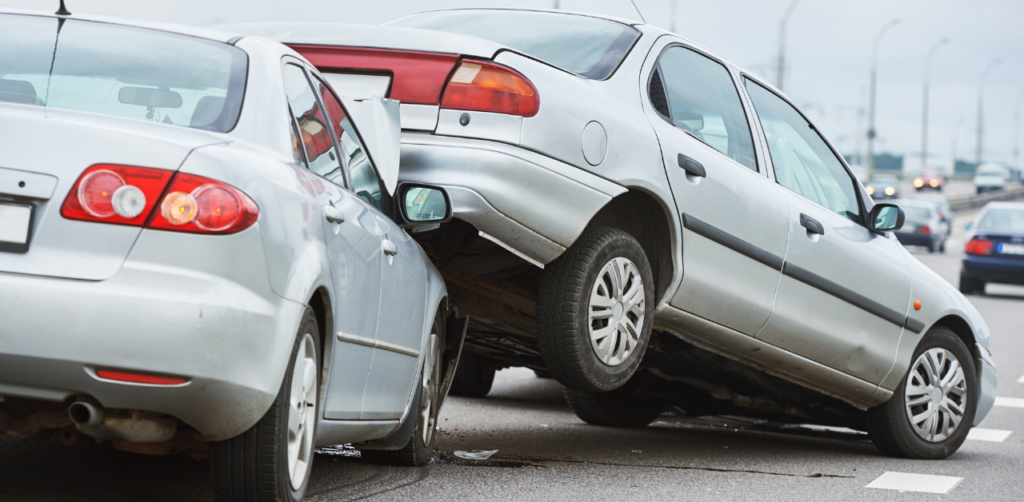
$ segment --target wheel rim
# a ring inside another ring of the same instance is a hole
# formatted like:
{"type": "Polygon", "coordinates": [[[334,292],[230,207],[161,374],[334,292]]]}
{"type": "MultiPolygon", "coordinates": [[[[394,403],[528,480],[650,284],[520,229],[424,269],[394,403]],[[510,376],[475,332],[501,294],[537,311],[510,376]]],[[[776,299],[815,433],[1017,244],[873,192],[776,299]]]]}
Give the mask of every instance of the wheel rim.
{"type": "Polygon", "coordinates": [[[906,413],[912,428],[923,439],[930,442],[940,442],[950,437],[958,428],[963,419],[968,401],[968,395],[964,370],[955,355],[941,347],[924,351],[915,361],[907,378],[905,394],[906,413]]]}
{"type": "Polygon", "coordinates": [[[432,333],[429,342],[429,350],[425,364],[421,387],[420,409],[418,418],[424,446],[430,445],[435,432],[437,416],[435,402],[439,400],[438,393],[441,380],[440,373],[440,351],[439,338],[436,333],[432,333]]]}
{"type": "Polygon", "coordinates": [[[294,490],[298,490],[306,478],[312,458],[314,441],[313,434],[316,416],[316,405],[318,397],[316,345],[312,333],[303,336],[293,364],[293,372],[288,402],[288,421],[287,454],[291,485],[294,490]]]}
{"type": "Polygon", "coordinates": [[[609,366],[619,365],[626,361],[637,347],[643,326],[646,307],[643,281],[635,264],[627,258],[617,257],[609,261],[600,271],[591,293],[589,305],[590,325],[589,333],[592,348],[600,361],[609,366]]]}

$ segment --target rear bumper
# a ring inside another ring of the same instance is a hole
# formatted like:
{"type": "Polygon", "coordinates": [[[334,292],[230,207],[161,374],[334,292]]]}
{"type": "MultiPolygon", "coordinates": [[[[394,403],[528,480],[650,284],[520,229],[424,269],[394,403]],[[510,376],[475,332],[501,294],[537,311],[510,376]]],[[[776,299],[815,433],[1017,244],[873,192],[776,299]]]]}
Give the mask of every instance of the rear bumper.
{"type": "Polygon", "coordinates": [[[909,245],[930,247],[938,238],[933,234],[921,234],[896,232],[895,234],[900,243],[904,245],[909,245]]]}
{"type": "Polygon", "coordinates": [[[491,141],[403,132],[400,180],[444,186],[452,197],[454,216],[468,222],[504,246],[542,265],[551,262],[576,240],[594,215],[613,198],[627,191],[624,187],[577,168],[543,155],[511,145],[491,141]]]}
{"type": "Polygon", "coordinates": [[[962,273],[986,283],[996,283],[1024,285],[1024,259],[1009,258],[998,256],[988,256],[966,255],[962,262],[962,273]]]}
{"type": "Polygon", "coordinates": [[[0,276],[0,394],[61,402],[78,395],[90,395],[107,408],[152,411],[171,415],[190,425],[210,440],[223,440],[244,432],[262,417],[278,393],[288,359],[296,325],[305,307],[271,293],[257,225],[237,235],[212,237],[144,230],[122,269],[108,280],[95,282],[6,274],[0,276]],[[95,372],[99,367],[180,377],[189,380],[184,385],[162,386],[115,382],[98,378],[95,372]],[[247,250],[232,258],[237,264],[225,265],[225,250],[236,251],[247,250]],[[175,260],[192,261],[186,268],[175,260]]]}

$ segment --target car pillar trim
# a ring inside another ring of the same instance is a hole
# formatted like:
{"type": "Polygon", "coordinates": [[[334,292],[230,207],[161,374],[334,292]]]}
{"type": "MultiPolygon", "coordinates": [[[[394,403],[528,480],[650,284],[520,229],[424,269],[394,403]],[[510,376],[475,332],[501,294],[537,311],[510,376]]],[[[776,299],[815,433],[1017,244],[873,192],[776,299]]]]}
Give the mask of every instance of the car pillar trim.
{"type": "Polygon", "coordinates": [[[339,331],[337,335],[338,340],[341,341],[354,344],[392,352],[412,357],[418,357],[421,351],[391,343],[351,334],[339,331]]]}
{"type": "Polygon", "coordinates": [[[683,224],[685,228],[708,239],[776,270],[783,270],[783,258],[778,256],[717,228],[690,215],[682,213],[683,224]]]}
{"type": "Polygon", "coordinates": [[[544,264],[534,259],[519,251],[495,237],[479,230],[479,236],[498,245],[529,263],[536,266],[541,269],[544,269],[544,264]]]}

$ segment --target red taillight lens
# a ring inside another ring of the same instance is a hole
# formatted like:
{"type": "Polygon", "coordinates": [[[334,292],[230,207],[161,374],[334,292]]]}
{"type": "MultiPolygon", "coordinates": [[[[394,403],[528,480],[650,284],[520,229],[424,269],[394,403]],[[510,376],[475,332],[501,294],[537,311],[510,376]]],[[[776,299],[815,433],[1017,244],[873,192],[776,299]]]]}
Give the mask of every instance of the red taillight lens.
{"type": "Polygon", "coordinates": [[[188,380],[179,378],[142,374],[130,373],[111,370],[96,370],[97,376],[104,379],[125,382],[146,384],[155,385],[180,385],[188,382],[188,380]]]}
{"type": "Polygon", "coordinates": [[[988,255],[992,254],[992,249],[993,245],[991,241],[985,239],[971,238],[967,244],[965,250],[965,254],[978,255],[988,255]]]}
{"type": "Polygon", "coordinates": [[[925,225],[918,228],[919,233],[924,234],[931,234],[931,230],[929,226],[925,225]]]}
{"type": "Polygon", "coordinates": [[[490,112],[532,117],[539,111],[539,97],[535,88],[524,76],[510,69],[494,64],[476,61],[463,61],[452,76],[445,90],[441,108],[490,112]]]}
{"type": "Polygon", "coordinates": [[[220,182],[192,174],[178,173],[174,178],[161,202],[159,210],[155,211],[147,225],[148,228],[186,232],[224,234],[237,232],[249,227],[257,220],[259,211],[254,201],[242,192],[235,188],[220,182]]]}
{"type": "Polygon", "coordinates": [[[62,206],[61,213],[64,218],[127,225],[141,226],[157,202],[174,173],[169,170],[109,164],[97,164],[86,169],[73,186],[62,206]]]}

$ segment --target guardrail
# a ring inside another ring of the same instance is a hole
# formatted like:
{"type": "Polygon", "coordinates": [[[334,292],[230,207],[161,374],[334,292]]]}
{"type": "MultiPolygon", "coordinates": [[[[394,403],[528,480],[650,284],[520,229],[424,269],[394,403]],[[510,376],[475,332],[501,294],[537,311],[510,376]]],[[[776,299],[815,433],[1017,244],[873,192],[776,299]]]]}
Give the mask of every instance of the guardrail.
{"type": "Polygon", "coordinates": [[[1024,187],[1019,186],[1007,190],[1003,190],[965,197],[953,198],[949,199],[951,209],[955,212],[977,209],[982,207],[989,202],[998,201],[1008,201],[1020,199],[1024,199],[1024,187]]]}

